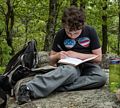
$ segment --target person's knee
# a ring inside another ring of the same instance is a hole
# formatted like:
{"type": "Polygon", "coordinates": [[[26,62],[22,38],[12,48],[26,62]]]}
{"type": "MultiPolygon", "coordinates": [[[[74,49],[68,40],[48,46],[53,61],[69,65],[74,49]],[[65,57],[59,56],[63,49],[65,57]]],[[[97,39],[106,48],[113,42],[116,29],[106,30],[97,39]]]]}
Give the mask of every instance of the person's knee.
{"type": "Polygon", "coordinates": [[[76,75],[77,74],[77,70],[74,66],[68,65],[64,65],[64,71],[67,72],[72,73],[70,74],[75,74],[76,75]]]}
{"type": "Polygon", "coordinates": [[[100,74],[98,78],[98,83],[100,84],[98,84],[100,87],[105,85],[107,80],[107,77],[105,73],[101,73],[103,74],[100,74]]]}
{"type": "Polygon", "coordinates": [[[67,75],[72,79],[77,79],[79,76],[79,72],[76,67],[69,65],[65,65],[62,67],[63,71],[62,69],[63,74],[67,75]]]}

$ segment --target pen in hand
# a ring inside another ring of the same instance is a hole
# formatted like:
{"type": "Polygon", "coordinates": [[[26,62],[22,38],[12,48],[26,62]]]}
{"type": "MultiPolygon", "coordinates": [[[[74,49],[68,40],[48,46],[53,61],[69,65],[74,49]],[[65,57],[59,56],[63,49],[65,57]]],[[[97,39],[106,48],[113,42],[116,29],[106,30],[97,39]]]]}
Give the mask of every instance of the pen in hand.
{"type": "MultiPolygon", "coordinates": [[[[60,51],[64,51],[58,43],[57,46],[60,50],[60,51]]],[[[64,58],[67,58],[68,57],[65,53],[64,56],[64,58]]]]}
{"type": "Polygon", "coordinates": [[[59,44],[57,44],[57,46],[62,52],[63,50],[59,44]]]}

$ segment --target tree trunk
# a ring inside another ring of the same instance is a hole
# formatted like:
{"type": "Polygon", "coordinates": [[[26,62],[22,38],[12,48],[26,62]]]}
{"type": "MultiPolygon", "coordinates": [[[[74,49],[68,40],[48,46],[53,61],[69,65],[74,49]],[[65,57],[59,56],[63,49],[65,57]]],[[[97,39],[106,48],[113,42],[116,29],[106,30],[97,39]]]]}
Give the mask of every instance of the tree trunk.
{"type": "Polygon", "coordinates": [[[107,32],[107,14],[105,14],[107,9],[107,0],[105,0],[105,3],[104,1],[105,4],[104,3],[102,8],[103,10],[104,15],[103,13],[102,18],[102,40],[103,38],[102,43],[102,53],[105,54],[106,54],[107,50],[108,37],[107,32]]]}
{"type": "Polygon", "coordinates": [[[12,50],[11,53],[12,54],[14,54],[14,49],[12,45],[13,32],[14,18],[14,14],[13,7],[10,1],[11,0],[7,0],[6,2],[7,6],[7,13],[5,15],[6,31],[6,37],[7,35],[6,39],[8,46],[10,46],[12,50]]]}
{"type": "Polygon", "coordinates": [[[46,35],[44,45],[44,50],[46,51],[50,51],[52,46],[55,34],[55,28],[57,16],[57,0],[50,0],[49,5],[49,18],[48,19],[46,31],[46,35]]]}
{"type": "Polygon", "coordinates": [[[77,0],[70,0],[70,5],[73,6],[71,5],[77,6],[77,0]]]}
{"type": "Polygon", "coordinates": [[[120,55],[120,0],[118,0],[118,6],[119,14],[118,12],[119,17],[119,21],[118,34],[118,50],[117,54],[120,55]]]}

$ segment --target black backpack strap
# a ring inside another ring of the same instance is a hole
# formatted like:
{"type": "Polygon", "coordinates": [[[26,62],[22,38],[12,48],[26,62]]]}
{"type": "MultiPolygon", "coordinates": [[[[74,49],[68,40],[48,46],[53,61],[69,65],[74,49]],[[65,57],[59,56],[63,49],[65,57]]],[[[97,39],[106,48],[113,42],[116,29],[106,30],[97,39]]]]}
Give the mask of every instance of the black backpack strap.
{"type": "Polygon", "coordinates": [[[25,50],[27,46],[23,46],[25,47],[17,53],[11,58],[6,67],[6,69],[4,73],[6,73],[12,70],[12,66],[13,68],[16,64],[17,65],[18,62],[16,61],[19,61],[18,58],[25,50]]]}
{"type": "Polygon", "coordinates": [[[38,64],[37,57],[37,51],[36,47],[37,43],[36,40],[31,40],[33,41],[29,41],[28,44],[27,48],[25,49],[24,54],[25,55],[21,56],[21,60],[25,60],[23,61],[21,61],[24,66],[29,68],[30,69],[36,67],[37,62],[38,64]]]}
{"type": "Polygon", "coordinates": [[[25,53],[28,53],[33,51],[33,49],[36,53],[37,52],[36,45],[37,47],[37,42],[34,38],[34,40],[32,40],[28,42],[28,46],[25,51],[25,53]]]}

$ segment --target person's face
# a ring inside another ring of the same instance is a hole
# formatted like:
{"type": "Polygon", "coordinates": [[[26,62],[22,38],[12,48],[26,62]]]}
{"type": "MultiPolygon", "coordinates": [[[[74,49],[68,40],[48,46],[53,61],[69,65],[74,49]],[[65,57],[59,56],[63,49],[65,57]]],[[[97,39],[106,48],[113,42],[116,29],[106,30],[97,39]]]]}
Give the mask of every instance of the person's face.
{"type": "Polygon", "coordinates": [[[74,31],[69,31],[69,30],[65,28],[65,31],[69,38],[70,36],[71,39],[75,39],[76,38],[81,34],[82,30],[82,29],[74,31]]]}

